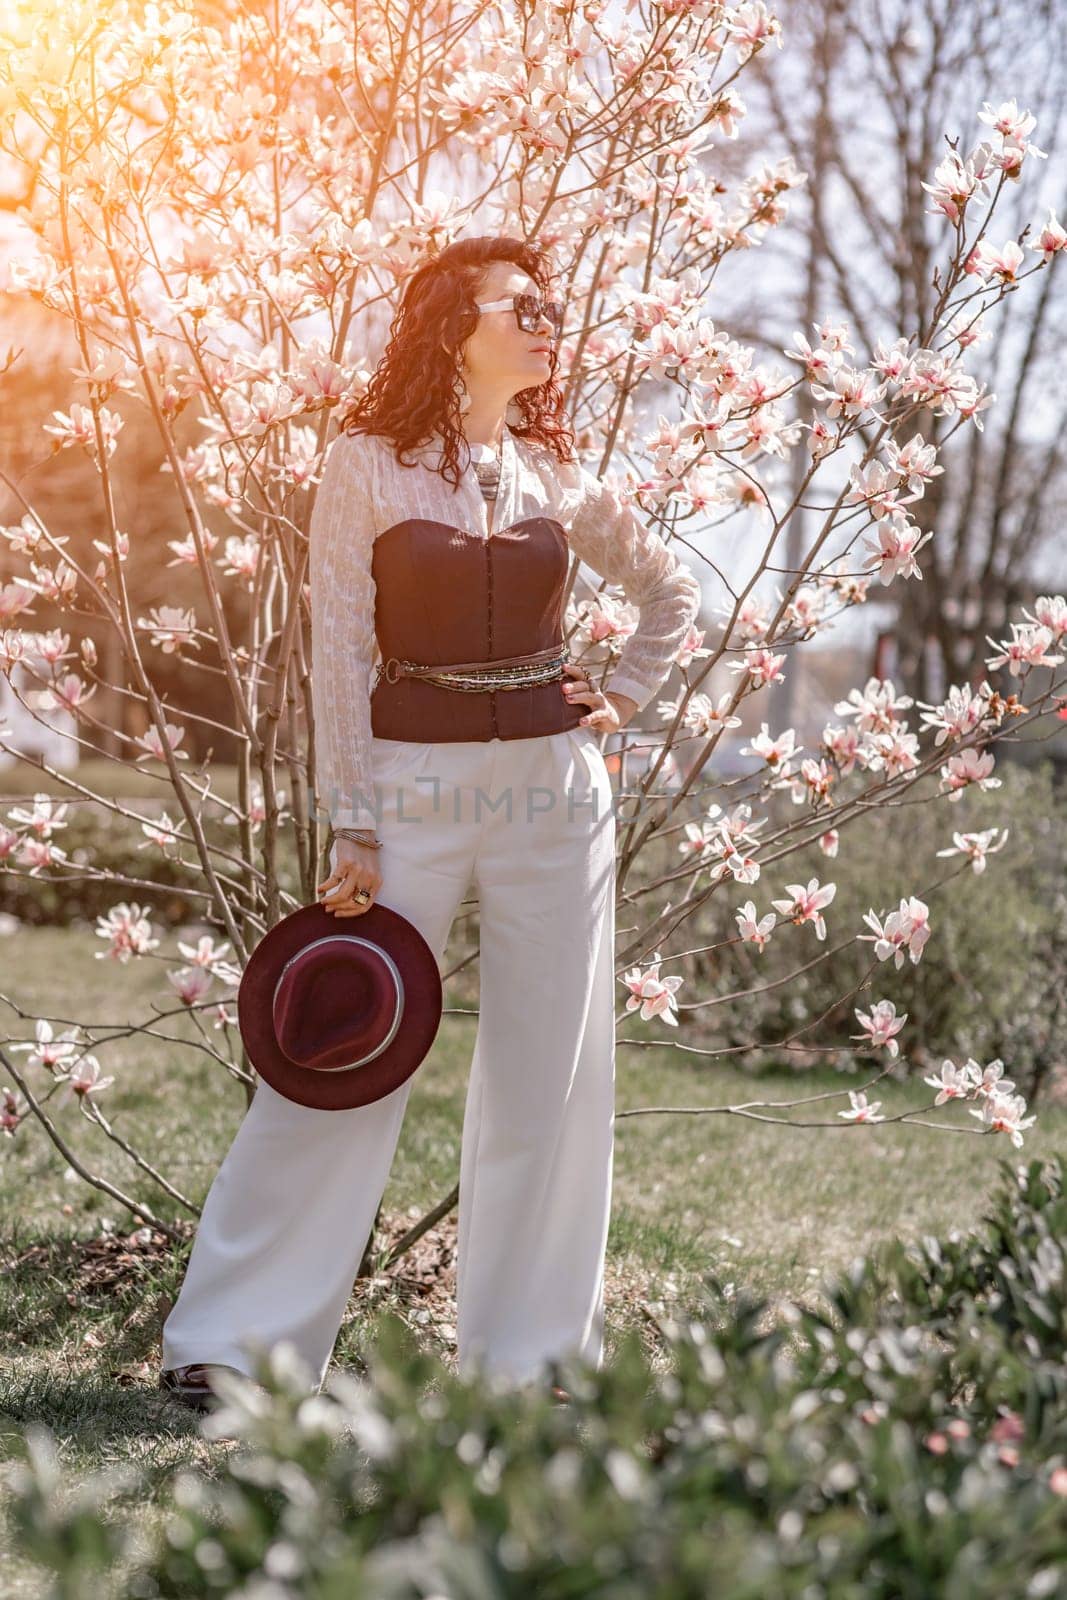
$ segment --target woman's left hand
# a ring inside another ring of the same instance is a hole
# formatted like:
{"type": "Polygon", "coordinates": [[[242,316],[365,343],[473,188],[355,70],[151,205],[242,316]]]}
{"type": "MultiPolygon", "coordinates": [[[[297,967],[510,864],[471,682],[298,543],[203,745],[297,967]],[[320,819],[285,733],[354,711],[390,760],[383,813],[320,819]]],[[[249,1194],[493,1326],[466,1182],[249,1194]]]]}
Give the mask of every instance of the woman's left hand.
{"type": "Polygon", "coordinates": [[[560,689],[567,703],[583,703],[589,706],[589,710],[581,719],[580,725],[587,726],[597,732],[614,732],[628,721],[637,708],[636,702],[626,696],[594,689],[585,675],[584,669],[575,663],[566,662],[563,666],[565,677],[560,689]]]}

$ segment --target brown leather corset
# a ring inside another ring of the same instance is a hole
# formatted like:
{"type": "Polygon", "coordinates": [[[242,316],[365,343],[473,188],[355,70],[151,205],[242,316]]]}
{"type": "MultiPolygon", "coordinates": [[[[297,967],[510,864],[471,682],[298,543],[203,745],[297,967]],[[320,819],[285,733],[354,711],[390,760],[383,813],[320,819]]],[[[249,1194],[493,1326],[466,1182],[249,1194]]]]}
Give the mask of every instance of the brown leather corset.
{"type": "MultiPolygon", "coordinates": [[[[486,537],[436,520],[412,518],[394,524],[373,541],[372,572],[375,584],[375,631],[383,663],[395,658],[427,664],[488,663],[562,646],[563,594],[571,556],[565,532],[557,520],[533,515],[486,537]]],[[[526,738],[577,727],[588,706],[566,702],[561,681],[467,692],[410,675],[392,682],[380,676],[371,693],[371,727],[375,737],[423,742],[526,738]]]]}

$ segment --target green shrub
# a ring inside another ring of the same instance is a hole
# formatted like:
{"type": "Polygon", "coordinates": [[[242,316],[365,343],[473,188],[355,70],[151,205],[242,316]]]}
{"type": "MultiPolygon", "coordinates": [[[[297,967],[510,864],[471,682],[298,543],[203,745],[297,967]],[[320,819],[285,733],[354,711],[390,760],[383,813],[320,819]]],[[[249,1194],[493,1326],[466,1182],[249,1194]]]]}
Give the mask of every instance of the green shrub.
{"type": "MultiPolygon", "coordinates": [[[[1067,1214],[1059,1160],[1016,1168],[1001,1160],[1002,1185],[979,1233],[877,1252],[828,1285],[825,1309],[789,1304],[767,1326],[767,1303],[745,1295],[732,1298],[708,1275],[699,1314],[680,1313],[660,1324],[667,1370],[654,1372],[633,1334],[603,1370],[565,1361],[553,1373],[575,1396],[571,1408],[552,1407],[540,1392],[460,1380],[419,1349],[402,1323],[387,1317],[366,1380],[338,1373],[321,1396],[309,1393],[306,1374],[280,1349],[260,1367],[261,1389],[236,1376],[226,1385],[227,1407],[203,1424],[209,1436],[240,1441],[210,1475],[181,1471],[170,1483],[166,1524],[125,1575],[123,1595],[396,1600],[585,1600],[810,1600],[995,1600],[1059,1595],[1067,1549],[1067,1408],[1062,1359],[1067,1313],[1062,1245],[1067,1214]]],[[[137,1487],[135,1477],[64,1496],[48,1433],[29,1433],[29,1461],[15,1470],[13,1505],[24,1549],[56,1570],[63,1595],[99,1592],[101,1571],[132,1554],[118,1507],[137,1487]]]]}
{"type": "Polygon", "coordinates": [[[809,927],[795,928],[781,919],[764,954],[738,944],[690,961],[701,999],[758,986],[766,992],[728,1000],[699,1014],[709,1042],[727,1047],[754,1043],[751,1065],[779,1067],[802,1058],[772,1046],[796,1034],[798,1044],[838,1048],[837,1065],[852,1074],[858,1066],[848,1037],[860,1031],[853,1012],[885,997],[909,1015],[901,1038],[902,1054],[925,1073],[947,1058],[1002,1059],[1020,1091],[1032,1100],[1054,1070],[1067,1064],[1067,865],[1061,842],[1067,827],[1067,800],[1055,784],[1051,761],[1031,768],[1004,764],[999,771],[1004,787],[985,793],[968,790],[954,804],[941,799],[874,814],[842,828],[838,857],[828,859],[815,845],[766,868],[755,885],[727,884],[717,892],[689,945],[710,944],[737,936],[732,912],[751,897],[762,915],[790,882],[835,882],[837,895],[826,913],[827,939],[822,947],[809,927]],[[929,905],[932,933],[918,964],[878,963],[865,987],[853,994],[873,956],[872,944],[851,945],[776,987],[777,981],[852,935],[870,931],[862,921],[865,911],[887,912],[913,892],[929,905]],[[1006,846],[989,858],[984,874],[967,869],[927,895],[924,886],[958,870],[963,857],[937,858],[936,851],[951,845],[953,832],[977,832],[995,825],[1010,829],[1006,846]]]}
{"type": "MultiPolygon", "coordinates": [[[[93,921],[117,903],[136,901],[151,908],[154,920],[173,927],[194,920],[211,922],[210,903],[203,895],[203,874],[190,844],[181,846],[187,865],[163,855],[159,848],[147,843],[139,822],[107,813],[94,803],[71,805],[65,818],[66,826],[55,834],[70,863],[31,876],[25,868],[0,867],[0,912],[11,913],[32,926],[71,926],[93,921]],[[105,872],[117,875],[119,881],[98,875],[105,872]]],[[[206,838],[211,846],[231,852],[238,848],[238,830],[212,814],[201,819],[206,838]]],[[[279,877],[284,891],[297,894],[296,853],[291,840],[285,837],[279,845],[279,877]]]]}

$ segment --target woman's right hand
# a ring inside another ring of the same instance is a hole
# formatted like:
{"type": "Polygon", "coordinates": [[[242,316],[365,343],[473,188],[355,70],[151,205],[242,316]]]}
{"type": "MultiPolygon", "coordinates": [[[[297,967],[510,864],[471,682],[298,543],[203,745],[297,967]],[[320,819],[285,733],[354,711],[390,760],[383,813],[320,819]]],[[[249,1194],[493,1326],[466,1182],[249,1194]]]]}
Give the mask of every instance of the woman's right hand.
{"type": "Polygon", "coordinates": [[[329,913],[342,917],[363,915],[370,908],[381,887],[382,877],[378,862],[379,850],[371,846],[365,846],[345,838],[335,840],[336,866],[327,879],[318,885],[319,898],[329,913]],[[360,888],[367,890],[371,898],[367,900],[357,900],[353,897],[360,888]]]}

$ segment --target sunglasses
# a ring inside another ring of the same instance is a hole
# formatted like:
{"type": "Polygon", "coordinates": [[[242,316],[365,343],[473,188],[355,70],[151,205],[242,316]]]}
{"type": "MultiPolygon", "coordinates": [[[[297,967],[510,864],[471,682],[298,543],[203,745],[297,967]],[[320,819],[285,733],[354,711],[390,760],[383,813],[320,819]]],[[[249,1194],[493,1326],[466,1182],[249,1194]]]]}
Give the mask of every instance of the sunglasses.
{"type": "Polygon", "coordinates": [[[564,310],[562,303],[555,301],[543,301],[537,296],[527,293],[517,293],[513,296],[490,302],[477,303],[477,308],[481,311],[507,309],[514,309],[518,327],[525,332],[536,332],[542,315],[552,324],[552,337],[557,340],[562,333],[564,310]]]}

